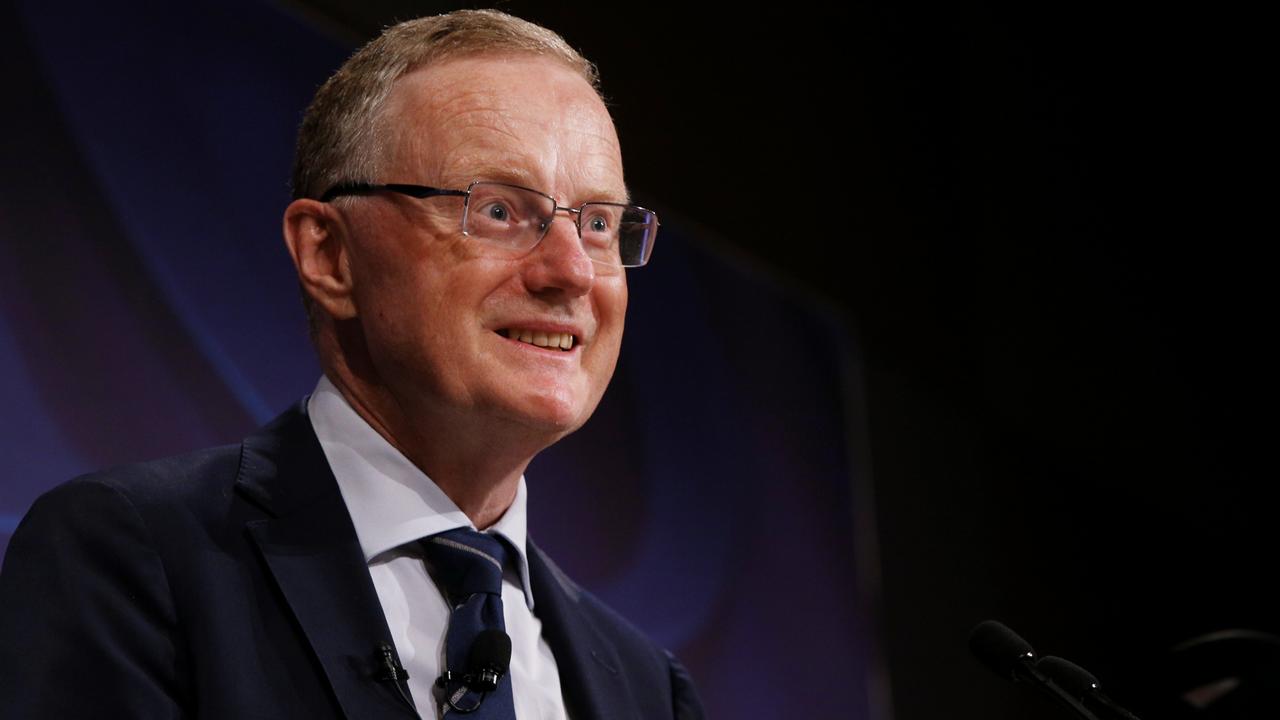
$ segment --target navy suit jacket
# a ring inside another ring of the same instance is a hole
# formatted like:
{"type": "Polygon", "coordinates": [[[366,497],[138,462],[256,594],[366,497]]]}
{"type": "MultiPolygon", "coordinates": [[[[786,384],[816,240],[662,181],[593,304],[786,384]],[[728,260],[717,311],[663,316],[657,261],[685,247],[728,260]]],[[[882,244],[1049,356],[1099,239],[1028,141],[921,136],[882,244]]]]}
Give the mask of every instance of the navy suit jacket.
{"type": "MultiPolygon", "coordinates": [[[[0,715],[17,718],[411,718],[415,715],[390,680],[379,680],[378,646],[393,643],[349,516],[302,404],[238,445],[96,473],[61,485],[38,500],[11,539],[0,577],[0,715]]],[[[689,678],[679,662],[570,580],[531,541],[527,552],[536,612],[559,667],[566,704],[573,720],[602,719],[698,718],[703,715],[689,678]]],[[[425,718],[434,717],[431,699],[418,699],[425,718]]]]}

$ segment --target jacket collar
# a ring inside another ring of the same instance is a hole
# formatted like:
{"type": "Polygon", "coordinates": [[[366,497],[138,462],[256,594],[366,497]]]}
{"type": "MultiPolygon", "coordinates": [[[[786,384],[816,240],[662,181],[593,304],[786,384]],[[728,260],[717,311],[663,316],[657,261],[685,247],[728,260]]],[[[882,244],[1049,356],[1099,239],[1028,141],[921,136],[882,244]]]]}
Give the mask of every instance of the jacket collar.
{"type": "Polygon", "coordinates": [[[572,581],[530,540],[528,544],[528,556],[530,575],[538,616],[542,619],[543,635],[556,659],[569,716],[580,719],[640,720],[619,658],[613,645],[595,624],[594,615],[585,611],[583,590],[572,581]]]}
{"type": "Polygon", "coordinates": [[[389,717],[415,718],[413,710],[398,694],[392,682],[380,680],[379,648],[383,645],[395,649],[347,509],[306,414],[304,401],[243,442],[236,490],[267,513],[267,518],[249,522],[246,526],[325,674],[347,718],[389,717]]]}

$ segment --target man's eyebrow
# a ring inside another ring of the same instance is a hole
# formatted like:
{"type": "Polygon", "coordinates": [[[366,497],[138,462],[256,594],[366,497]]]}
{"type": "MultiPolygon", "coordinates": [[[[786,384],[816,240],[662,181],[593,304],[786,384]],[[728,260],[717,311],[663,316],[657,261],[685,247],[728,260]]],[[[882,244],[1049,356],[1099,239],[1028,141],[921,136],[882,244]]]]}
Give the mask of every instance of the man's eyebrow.
{"type": "Polygon", "coordinates": [[[602,187],[597,187],[584,193],[580,202],[608,202],[626,204],[631,204],[631,199],[630,191],[624,186],[620,196],[618,192],[605,189],[602,187]]]}
{"type": "Polygon", "coordinates": [[[514,166],[483,165],[475,168],[465,182],[469,183],[476,180],[482,180],[514,184],[540,190],[536,187],[537,181],[531,173],[514,166]]]}
{"type": "MultiPolygon", "coordinates": [[[[462,188],[474,180],[481,180],[518,185],[546,193],[549,189],[541,187],[539,182],[530,172],[511,165],[479,165],[467,177],[457,176],[462,188]]],[[[621,198],[616,191],[597,186],[584,193],[584,201],[617,202],[625,204],[631,204],[631,191],[623,185],[621,198]]]]}

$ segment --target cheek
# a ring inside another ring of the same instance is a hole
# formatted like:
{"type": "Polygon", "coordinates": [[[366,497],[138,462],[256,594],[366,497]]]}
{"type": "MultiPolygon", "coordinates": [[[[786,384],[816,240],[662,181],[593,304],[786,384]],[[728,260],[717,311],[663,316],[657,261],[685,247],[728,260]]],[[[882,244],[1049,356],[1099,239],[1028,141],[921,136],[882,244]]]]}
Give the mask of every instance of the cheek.
{"type": "Polygon", "coordinates": [[[604,375],[601,379],[605,384],[612,374],[620,349],[628,300],[627,288],[624,275],[615,282],[600,286],[596,289],[595,307],[599,330],[593,370],[604,375]]]}
{"type": "Polygon", "coordinates": [[[449,338],[452,319],[447,316],[452,304],[443,301],[449,291],[448,278],[440,274],[428,260],[403,256],[384,262],[366,264],[357,287],[358,318],[374,363],[385,372],[420,371],[426,367],[439,367],[448,360],[444,349],[457,344],[457,338],[449,338]]]}
{"type": "Polygon", "coordinates": [[[602,328],[606,328],[610,334],[617,336],[615,343],[619,342],[623,329],[628,300],[628,290],[624,274],[611,279],[597,288],[596,310],[598,318],[602,328]]]}

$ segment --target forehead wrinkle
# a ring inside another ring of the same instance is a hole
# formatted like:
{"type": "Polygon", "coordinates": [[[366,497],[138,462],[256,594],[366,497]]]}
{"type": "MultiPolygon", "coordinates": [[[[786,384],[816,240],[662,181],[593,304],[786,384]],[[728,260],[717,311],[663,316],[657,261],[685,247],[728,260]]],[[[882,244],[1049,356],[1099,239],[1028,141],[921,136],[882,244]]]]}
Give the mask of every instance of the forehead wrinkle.
{"type": "Polygon", "coordinates": [[[455,170],[476,163],[471,157],[490,155],[504,147],[503,138],[509,143],[521,141],[516,131],[507,124],[494,123],[481,126],[473,124],[460,128],[438,127],[434,129],[423,129],[421,125],[406,133],[405,160],[417,166],[416,170],[423,174],[423,179],[429,178],[437,183],[452,180],[470,182],[474,177],[461,177],[455,170]]]}
{"type": "Polygon", "coordinates": [[[524,168],[524,161],[517,159],[495,161],[492,157],[465,156],[456,162],[455,167],[460,169],[450,177],[461,182],[470,182],[474,180],[485,180],[520,185],[542,192],[546,190],[538,186],[542,184],[538,177],[524,168]]]}
{"type": "Polygon", "coordinates": [[[486,129],[497,135],[519,140],[509,121],[495,105],[493,95],[487,88],[470,86],[458,78],[446,74],[425,76],[422,68],[400,79],[388,100],[384,115],[394,126],[394,135],[399,138],[400,162],[407,160],[420,171],[433,164],[437,170],[442,166],[443,154],[439,146],[431,148],[433,141],[456,145],[474,140],[467,131],[473,129],[486,129]]]}
{"type": "Polygon", "coordinates": [[[546,91],[533,101],[536,108],[511,103],[503,77],[492,83],[470,84],[472,80],[437,72],[425,82],[404,83],[398,104],[410,144],[400,146],[414,150],[412,162],[432,181],[463,186],[477,178],[517,183],[558,197],[558,201],[579,203],[593,200],[628,201],[617,136],[607,109],[596,93],[575,77],[571,83],[549,82],[542,86],[546,91]],[[573,197],[563,197],[564,192],[573,193],[573,197]]]}
{"type": "Polygon", "coordinates": [[[464,186],[474,180],[481,179],[513,183],[556,196],[557,190],[573,192],[571,198],[558,197],[558,201],[576,204],[594,200],[627,202],[628,194],[621,175],[616,147],[595,141],[581,141],[585,136],[597,141],[605,136],[596,133],[577,138],[568,143],[557,142],[546,148],[538,148],[539,143],[526,143],[518,131],[485,126],[489,132],[472,132],[470,128],[458,133],[445,133],[439,140],[448,140],[448,144],[437,148],[437,181],[464,186]],[[573,155],[573,162],[561,162],[564,155],[573,155]]]}
{"type": "Polygon", "coordinates": [[[488,140],[467,135],[454,136],[447,146],[440,148],[438,168],[441,181],[451,181],[465,184],[478,179],[509,182],[537,189],[546,182],[537,171],[545,161],[527,147],[519,144],[519,137],[511,132],[512,142],[492,142],[492,135],[488,140]]]}
{"type": "Polygon", "coordinates": [[[501,149],[506,144],[524,145],[527,141],[521,134],[515,123],[497,113],[491,112],[475,112],[464,116],[475,120],[461,122],[455,126],[443,126],[442,135],[450,140],[450,145],[471,144],[486,149],[501,149]]]}

